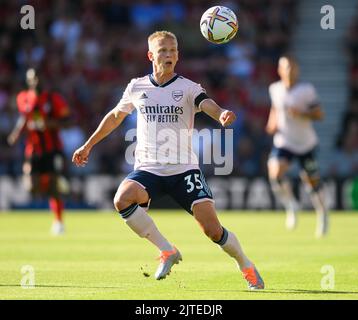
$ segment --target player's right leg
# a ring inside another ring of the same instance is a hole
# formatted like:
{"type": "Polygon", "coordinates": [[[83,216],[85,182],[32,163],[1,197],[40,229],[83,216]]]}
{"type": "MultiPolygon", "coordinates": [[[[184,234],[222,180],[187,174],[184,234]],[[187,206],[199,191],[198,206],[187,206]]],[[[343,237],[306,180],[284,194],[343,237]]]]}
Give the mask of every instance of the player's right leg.
{"type": "MultiPolygon", "coordinates": [[[[177,250],[160,232],[152,219],[141,205],[147,205],[150,200],[149,195],[142,183],[143,181],[140,182],[126,179],[120,185],[114,198],[114,206],[129,227],[139,236],[147,239],[157,247],[160,251],[160,264],[155,276],[157,280],[164,279],[170,272],[171,267],[174,263],[178,263],[177,259],[181,258],[180,254],[177,250]]],[[[140,180],[141,176],[138,174],[136,178],[132,173],[131,179],[136,179],[140,180]]]]}
{"type": "Polygon", "coordinates": [[[268,164],[268,174],[271,186],[275,194],[280,200],[285,208],[286,214],[286,227],[290,230],[294,229],[297,225],[297,211],[298,205],[296,200],[293,194],[291,186],[287,178],[284,177],[289,168],[290,164],[290,160],[282,155],[277,154],[276,156],[275,154],[269,157],[268,164]]]}

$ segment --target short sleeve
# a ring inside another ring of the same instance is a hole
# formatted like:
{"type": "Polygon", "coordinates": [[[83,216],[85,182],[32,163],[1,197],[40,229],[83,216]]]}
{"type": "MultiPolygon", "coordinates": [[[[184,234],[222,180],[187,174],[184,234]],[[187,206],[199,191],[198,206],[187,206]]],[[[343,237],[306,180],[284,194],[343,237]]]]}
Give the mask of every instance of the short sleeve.
{"type": "Polygon", "coordinates": [[[35,91],[31,90],[27,90],[29,91],[22,91],[17,95],[16,100],[19,113],[25,114],[29,112],[31,108],[29,110],[29,106],[32,106],[36,104],[37,98],[35,91]]]}
{"type": "Polygon", "coordinates": [[[307,84],[307,86],[305,90],[305,100],[307,108],[312,108],[318,105],[319,105],[319,98],[317,93],[316,90],[312,84],[307,84]]]}
{"type": "Polygon", "coordinates": [[[123,93],[122,97],[118,103],[115,108],[120,111],[130,114],[132,113],[135,108],[135,107],[132,101],[132,91],[133,85],[135,80],[133,79],[127,86],[124,92],[123,93]]]}
{"type": "Polygon", "coordinates": [[[196,84],[196,83],[192,86],[191,91],[191,95],[192,103],[197,113],[201,111],[200,105],[202,101],[209,98],[206,93],[205,89],[199,84],[196,84]]]}

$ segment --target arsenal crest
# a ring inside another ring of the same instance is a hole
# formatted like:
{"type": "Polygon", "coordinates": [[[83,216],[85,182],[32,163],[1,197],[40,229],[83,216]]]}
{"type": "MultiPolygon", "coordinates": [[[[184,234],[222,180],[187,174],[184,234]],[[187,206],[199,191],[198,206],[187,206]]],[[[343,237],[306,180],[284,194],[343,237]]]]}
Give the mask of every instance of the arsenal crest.
{"type": "Polygon", "coordinates": [[[172,96],[175,101],[178,102],[182,99],[183,95],[183,91],[181,90],[174,90],[176,91],[172,91],[172,96]]]}

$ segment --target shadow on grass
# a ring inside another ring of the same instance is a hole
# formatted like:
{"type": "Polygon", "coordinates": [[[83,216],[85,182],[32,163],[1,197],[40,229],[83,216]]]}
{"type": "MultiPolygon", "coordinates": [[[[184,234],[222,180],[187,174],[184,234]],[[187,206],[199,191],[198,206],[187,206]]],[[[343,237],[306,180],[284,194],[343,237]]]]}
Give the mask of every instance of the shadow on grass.
{"type": "MultiPolygon", "coordinates": [[[[275,289],[253,290],[240,290],[206,289],[184,289],[184,291],[197,292],[227,292],[246,293],[251,292],[254,294],[270,294],[274,293],[281,294],[298,294],[296,295],[305,294],[328,294],[326,295],[335,294],[339,294],[344,295],[349,294],[358,295],[358,291],[348,291],[326,290],[318,290],[296,289],[275,289]]],[[[128,288],[111,286],[90,286],[68,285],[49,285],[42,284],[38,285],[35,285],[35,288],[60,288],[83,289],[107,289],[128,290],[128,288]]],[[[22,286],[18,284],[0,284],[0,287],[15,287],[22,288],[22,286]]]]}
{"type": "Polygon", "coordinates": [[[253,290],[223,290],[205,289],[201,290],[189,289],[186,291],[199,292],[229,292],[246,293],[250,292],[260,294],[265,294],[269,293],[270,294],[274,293],[281,294],[334,294],[357,294],[358,296],[358,291],[345,291],[323,290],[317,290],[295,289],[275,289],[253,290]]]}

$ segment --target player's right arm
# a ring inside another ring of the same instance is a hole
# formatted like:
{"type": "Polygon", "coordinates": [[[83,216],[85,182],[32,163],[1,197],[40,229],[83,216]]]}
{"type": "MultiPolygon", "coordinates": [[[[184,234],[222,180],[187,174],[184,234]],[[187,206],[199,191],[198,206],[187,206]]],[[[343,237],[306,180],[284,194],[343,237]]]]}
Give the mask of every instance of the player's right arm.
{"type": "Polygon", "coordinates": [[[26,125],[26,118],[25,116],[21,114],[17,121],[15,126],[11,133],[9,135],[7,139],[9,145],[11,146],[15,144],[18,140],[26,125]]]}
{"type": "Polygon", "coordinates": [[[266,132],[271,135],[275,134],[277,130],[277,112],[274,106],[272,106],[270,112],[268,120],[266,127],[266,132]]]}
{"type": "Polygon", "coordinates": [[[34,92],[30,91],[21,91],[16,97],[16,102],[18,109],[19,113],[19,117],[15,125],[15,126],[7,138],[7,141],[10,146],[14,145],[18,140],[20,136],[25,129],[28,123],[28,118],[29,114],[27,110],[28,104],[30,104],[34,103],[34,99],[36,99],[36,95],[34,92]]]}
{"type": "Polygon", "coordinates": [[[128,114],[128,113],[121,111],[116,108],[114,108],[105,116],[95,131],[91,136],[86,142],[86,143],[75,151],[73,155],[72,160],[77,166],[83,166],[87,164],[89,155],[94,145],[95,145],[107,136],[116,128],[119,126],[128,114]]]}

